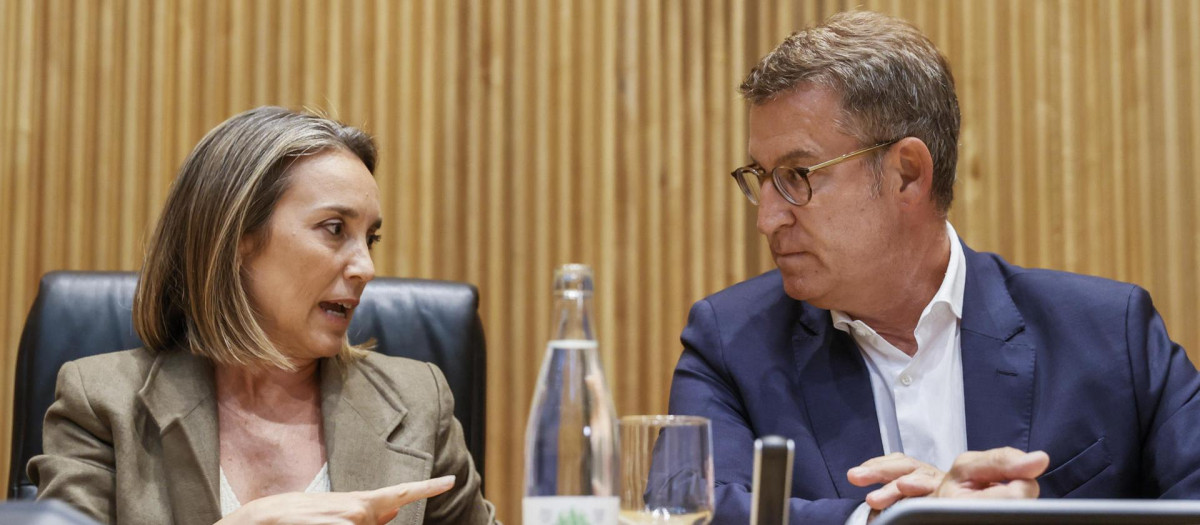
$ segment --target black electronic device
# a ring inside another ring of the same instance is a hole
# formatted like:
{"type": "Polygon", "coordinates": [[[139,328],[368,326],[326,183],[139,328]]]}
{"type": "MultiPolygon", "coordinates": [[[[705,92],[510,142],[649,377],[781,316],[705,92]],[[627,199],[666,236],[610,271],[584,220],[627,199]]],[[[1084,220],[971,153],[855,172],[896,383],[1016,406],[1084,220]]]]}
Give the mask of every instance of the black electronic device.
{"type": "Polygon", "coordinates": [[[778,436],[765,436],[755,441],[754,473],[752,490],[751,525],[787,525],[789,514],[789,501],[791,489],[794,448],[794,441],[778,436]]]}

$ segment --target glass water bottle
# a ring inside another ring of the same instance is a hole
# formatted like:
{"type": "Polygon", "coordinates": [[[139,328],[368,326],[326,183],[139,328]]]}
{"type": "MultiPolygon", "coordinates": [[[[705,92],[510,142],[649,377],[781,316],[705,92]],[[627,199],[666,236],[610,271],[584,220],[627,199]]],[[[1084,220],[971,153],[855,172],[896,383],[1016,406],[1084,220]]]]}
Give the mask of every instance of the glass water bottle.
{"type": "Polygon", "coordinates": [[[524,525],[616,525],[619,509],[619,449],[616,413],[599,360],[592,307],[593,282],[591,269],[587,265],[569,264],[557,269],[554,276],[552,318],[552,327],[531,406],[526,434],[523,521],[524,525]]]}

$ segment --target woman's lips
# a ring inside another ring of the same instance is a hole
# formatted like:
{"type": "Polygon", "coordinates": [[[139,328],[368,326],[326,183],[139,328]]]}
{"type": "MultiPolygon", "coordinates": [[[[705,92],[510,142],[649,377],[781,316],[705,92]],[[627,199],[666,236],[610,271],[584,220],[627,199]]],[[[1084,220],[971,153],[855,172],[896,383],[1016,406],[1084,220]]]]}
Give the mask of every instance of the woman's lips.
{"type": "Polygon", "coordinates": [[[337,299],[339,300],[324,301],[318,302],[318,307],[324,317],[338,327],[348,327],[350,321],[357,306],[358,301],[354,299],[337,299]]]}

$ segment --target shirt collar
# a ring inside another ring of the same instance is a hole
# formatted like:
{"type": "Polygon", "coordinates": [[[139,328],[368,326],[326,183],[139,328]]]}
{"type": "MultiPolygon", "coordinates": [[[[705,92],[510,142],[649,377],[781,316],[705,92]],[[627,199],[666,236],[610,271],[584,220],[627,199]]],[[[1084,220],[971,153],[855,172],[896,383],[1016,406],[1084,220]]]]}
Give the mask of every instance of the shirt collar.
{"type": "Polygon", "coordinates": [[[941,285],[926,310],[937,304],[947,304],[956,317],[961,320],[965,290],[966,268],[965,258],[960,240],[953,226],[947,220],[946,224],[947,236],[950,242],[950,257],[945,276],[941,285]]]}

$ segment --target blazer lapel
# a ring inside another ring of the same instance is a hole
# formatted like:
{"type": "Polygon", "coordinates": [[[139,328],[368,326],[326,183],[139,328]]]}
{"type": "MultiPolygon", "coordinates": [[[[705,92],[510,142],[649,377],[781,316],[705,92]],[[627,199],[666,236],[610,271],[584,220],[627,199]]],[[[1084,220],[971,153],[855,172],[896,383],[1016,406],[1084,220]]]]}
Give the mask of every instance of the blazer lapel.
{"type": "Polygon", "coordinates": [[[220,519],[218,492],[219,453],[218,444],[218,418],[216,410],[213,369],[207,360],[182,350],[159,351],[143,386],[137,395],[159,428],[163,463],[170,505],[176,523],[212,523],[220,519]]]}
{"type": "Polygon", "coordinates": [[[989,256],[977,254],[964,245],[964,255],[967,259],[967,276],[965,286],[963,316],[961,328],[961,348],[968,448],[974,451],[1006,446],[1028,451],[1033,408],[1035,361],[1035,347],[1023,338],[1024,322],[1009,293],[997,262],[989,256]]]}
{"type": "Polygon", "coordinates": [[[793,338],[793,346],[799,371],[800,385],[813,435],[822,454],[839,498],[863,499],[872,488],[852,486],[846,478],[846,471],[870,459],[884,454],[869,376],[859,350],[849,335],[833,328],[827,311],[803,305],[793,338]]]}
{"type": "MultiPolygon", "coordinates": [[[[370,490],[404,482],[428,479],[431,472],[433,459],[430,454],[405,445],[405,437],[410,431],[427,435],[435,433],[437,429],[411,429],[403,425],[407,411],[393,387],[385,386],[385,378],[379,377],[375,369],[360,362],[343,365],[327,358],[321,362],[321,376],[323,427],[332,491],[370,490]]],[[[404,507],[401,516],[413,511],[423,512],[423,503],[404,507]]]]}

